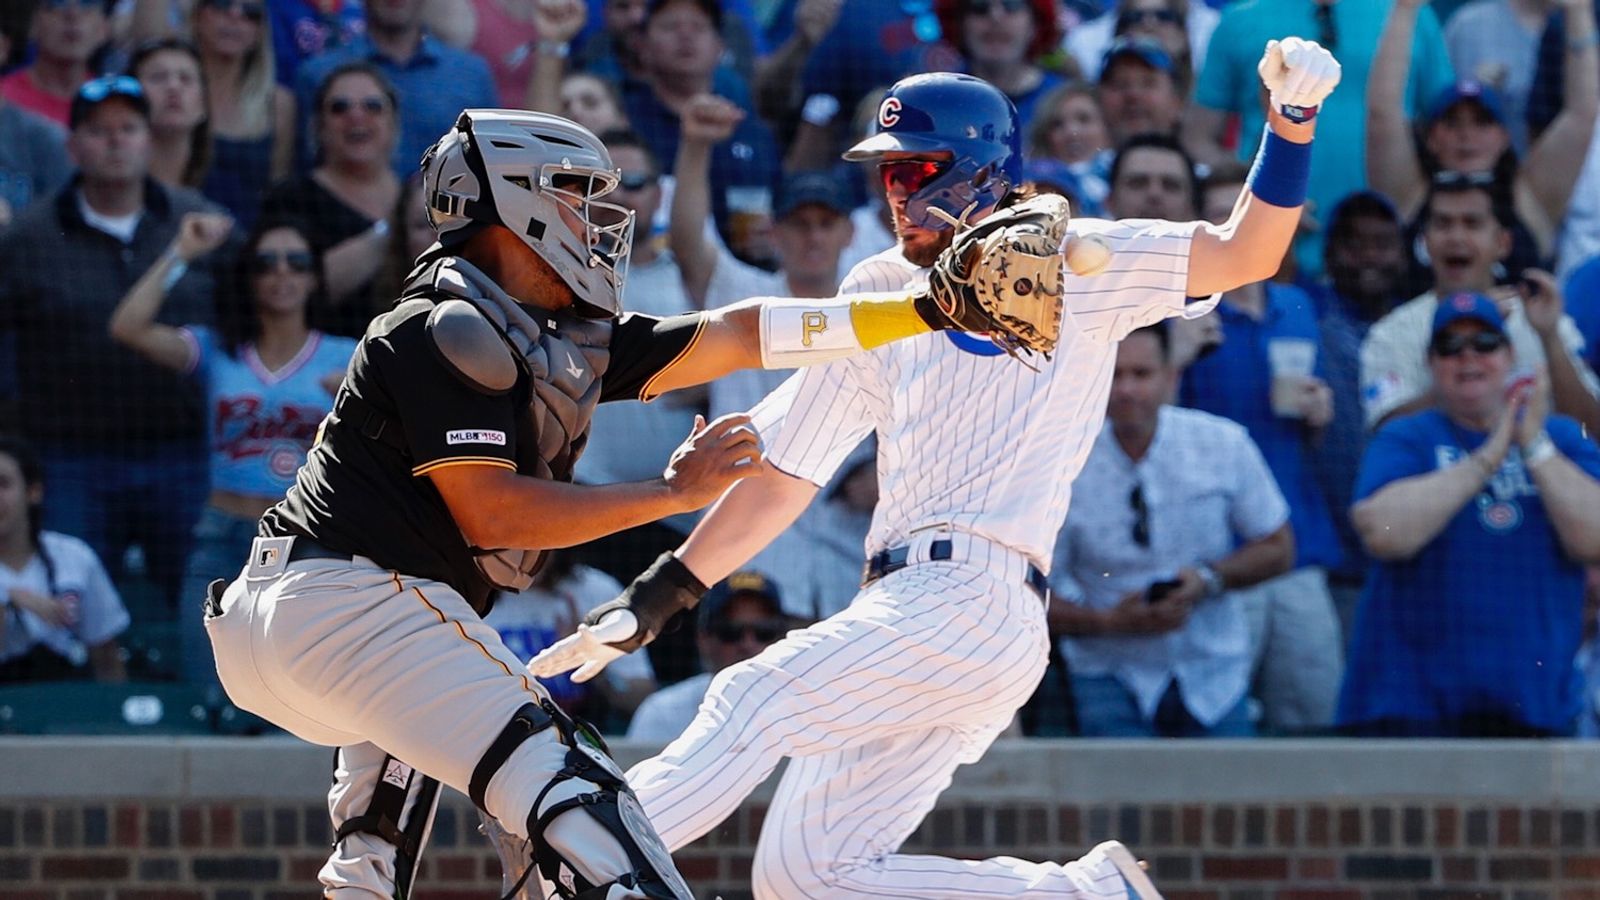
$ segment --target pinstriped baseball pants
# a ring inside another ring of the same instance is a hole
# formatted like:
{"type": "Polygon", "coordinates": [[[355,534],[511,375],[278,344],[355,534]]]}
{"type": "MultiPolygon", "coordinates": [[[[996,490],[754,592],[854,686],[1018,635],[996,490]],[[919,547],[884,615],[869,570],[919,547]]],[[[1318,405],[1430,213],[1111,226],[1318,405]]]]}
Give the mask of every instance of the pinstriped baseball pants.
{"type": "MultiPolygon", "coordinates": [[[[791,759],[765,819],[754,862],[753,889],[757,898],[958,898],[983,897],[1121,898],[1124,887],[1114,868],[1029,862],[1007,857],[970,861],[896,852],[950,783],[955,767],[977,760],[1036,688],[1047,662],[1047,633],[1042,600],[1023,583],[1027,562],[1014,552],[981,541],[961,541],[955,560],[910,565],[865,588],[844,612],[786,637],[756,657],[717,673],[692,725],[659,755],[631,769],[628,779],[669,848],[678,849],[725,819],[785,756],[791,759]]],[[[929,540],[913,542],[913,560],[926,551],[929,540]]]]}

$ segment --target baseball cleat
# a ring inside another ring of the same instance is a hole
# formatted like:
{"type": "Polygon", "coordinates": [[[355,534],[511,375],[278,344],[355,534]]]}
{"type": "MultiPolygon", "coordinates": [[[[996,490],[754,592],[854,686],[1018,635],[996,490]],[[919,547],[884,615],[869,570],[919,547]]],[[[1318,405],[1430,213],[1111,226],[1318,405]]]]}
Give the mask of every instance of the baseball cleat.
{"type": "Polygon", "coordinates": [[[1110,862],[1122,879],[1128,900],[1163,900],[1162,896],[1151,881],[1143,866],[1121,842],[1113,840],[1101,843],[1092,849],[1085,859],[1089,859],[1098,855],[1110,862]]]}

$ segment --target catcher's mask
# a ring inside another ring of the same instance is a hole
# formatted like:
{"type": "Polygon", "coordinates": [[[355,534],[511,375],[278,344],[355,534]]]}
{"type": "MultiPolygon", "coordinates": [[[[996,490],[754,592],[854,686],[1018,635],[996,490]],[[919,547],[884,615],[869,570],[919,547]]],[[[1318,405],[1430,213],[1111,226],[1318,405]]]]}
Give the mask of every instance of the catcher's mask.
{"type": "Polygon", "coordinates": [[[429,219],[445,248],[463,241],[484,224],[505,226],[539,255],[575,294],[577,313],[597,319],[618,316],[634,225],[633,212],[617,204],[597,201],[616,187],[620,176],[602,142],[584,127],[558,116],[521,110],[471,109],[462,112],[454,127],[426,152],[421,162],[424,196],[429,219]],[[560,213],[564,205],[583,222],[576,231],[560,213]]]}
{"type": "Polygon", "coordinates": [[[879,107],[874,133],[845,152],[846,161],[877,161],[888,151],[930,152],[951,151],[953,159],[909,194],[905,209],[906,218],[915,226],[937,230],[952,227],[951,222],[997,204],[1021,180],[1022,160],[1020,128],[1014,104],[1001,91],[977,77],[954,73],[933,73],[911,76],[893,84],[879,107]]]}

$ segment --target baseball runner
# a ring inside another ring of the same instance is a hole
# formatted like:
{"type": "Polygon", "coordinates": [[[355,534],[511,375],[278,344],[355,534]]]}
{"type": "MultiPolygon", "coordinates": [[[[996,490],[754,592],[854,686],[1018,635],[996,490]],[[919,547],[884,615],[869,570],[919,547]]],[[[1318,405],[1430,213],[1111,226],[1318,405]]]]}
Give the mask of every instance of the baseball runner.
{"type": "MultiPolygon", "coordinates": [[[[1313,114],[1340,79],[1338,62],[1319,45],[1292,38],[1269,45],[1259,68],[1274,106],[1250,185],[1227,224],[1072,220],[1070,236],[1095,236],[1112,251],[1109,266],[1089,277],[1066,277],[1060,351],[1033,370],[1005,358],[986,340],[954,332],[924,336],[796,374],[750,413],[766,445],[767,470],[734,486],[675,553],[639,577],[619,599],[530,664],[538,674],[578,667],[577,677],[591,677],[637,639],[635,619],[655,620],[655,608],[693,602],[695,589],[722,579],[795,519],[851,448],[875,429],[881,496],[867,541],[865,585],[847,610],[790,636],[715,678],[695,720],[677,740],[630,772],[628,779],[669,848],[681,847],[720,823],[785,756],[791,759],[765,820],[751,876],[757,898],[1158,897],[1127,849],[1113,841],[1066,865],[1002,857],[974,861],[902,854],[896,850],[938,799],[957,766],[977,760],[1033,691],[1046,665],[1045,568],[1068,505],[1070,486],[1101,427],[1119,339],[1143,324],[1209,311],[1218,292],[1271,276],[1294,234],[1306,188],[1313,114]]],[[[1016,113],[1000,91],[968,75],[914,75],[892,86],[880,108],[876,133],[853,148],[845,158],[877,161],[895,217],[898,247],[860,263],[845,279],[844,290],[904,288],[952,280],[949,220],[1002,207],[977,227],[1006,215],[1020,167],[1016,113]]]]}
{"type": "Polygon", "coordinates": [[[356,349],[332,410],[285,500],[267,512],[240,578],[210,585],[206,621],[222,682],[232,700],[310,742],[338,747],[329,802],[337,844],[320,877],[327,896],[406,897],[444,783],[464,792],[486,813],[514,893],[528,894],[534,854],[545,898],[689,898],[688,889],[599,741],[559,710],[482,618],[498,589],[520,590],[530,584],[545,551],[702,506],[763,466],[756,438],[739,415],[697,425],[657,480],[595,486],[569,483],[597,402],[654,397],[747,366],[800,367],[948,324],[923,296],[862,296],[834,312],[827,343],[815,339],[817,313],[800,301],[757,299],[710,312],[663,318],[618,314],[633,223],[629,210],[600,200],[620,178],[602,143],[587,130],[555,115],[503,110],[468,110],[423,159],[423,192],[439,242],[421,257],[395,308],[374,320],[356,349]]]}

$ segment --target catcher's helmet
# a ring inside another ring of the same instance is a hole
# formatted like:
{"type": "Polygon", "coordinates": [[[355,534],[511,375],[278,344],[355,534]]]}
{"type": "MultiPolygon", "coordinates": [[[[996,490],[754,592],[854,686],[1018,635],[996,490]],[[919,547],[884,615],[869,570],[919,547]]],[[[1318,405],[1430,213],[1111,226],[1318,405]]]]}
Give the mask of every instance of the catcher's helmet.
{"type": "Polygon", "coordinates": [[[518,235],[575,292],[577,313],[606,319],[618,315],[633,230],[633,213],[620,205],[596,201],[616,187],[620,176],[602,142],[584,127],[558,116],[521,110],[471,109],[462,112],[454,127],[424,154],[422,189],[430,221],[444,247],[461,242],[484,224],[501,225],[518,235]],[[559,212],[563,204],[583,220],[582,234],[574,231],[559,212]],[[603,211],[604,224],[595,222],[591,214],[603,211]]]}
{"type": "Polygon", "coordinates": [[[955,155],[949,167],[907,199],[906,218],[919,227],[941,229],[950,227],[948,222],[928,212],[931,206],[957,219],[975,205],[977,209],[994,206],[1021,180],[1022,159],[1020,130],[1015,106],[1003,92],[977,77],[954,73],[934,73],[911,76],[893,84],[879,107],[874,134],[849,149],[843,158],[853,161],[875,161],[888,151],[932,152],[949,150],[955,155]]]}

